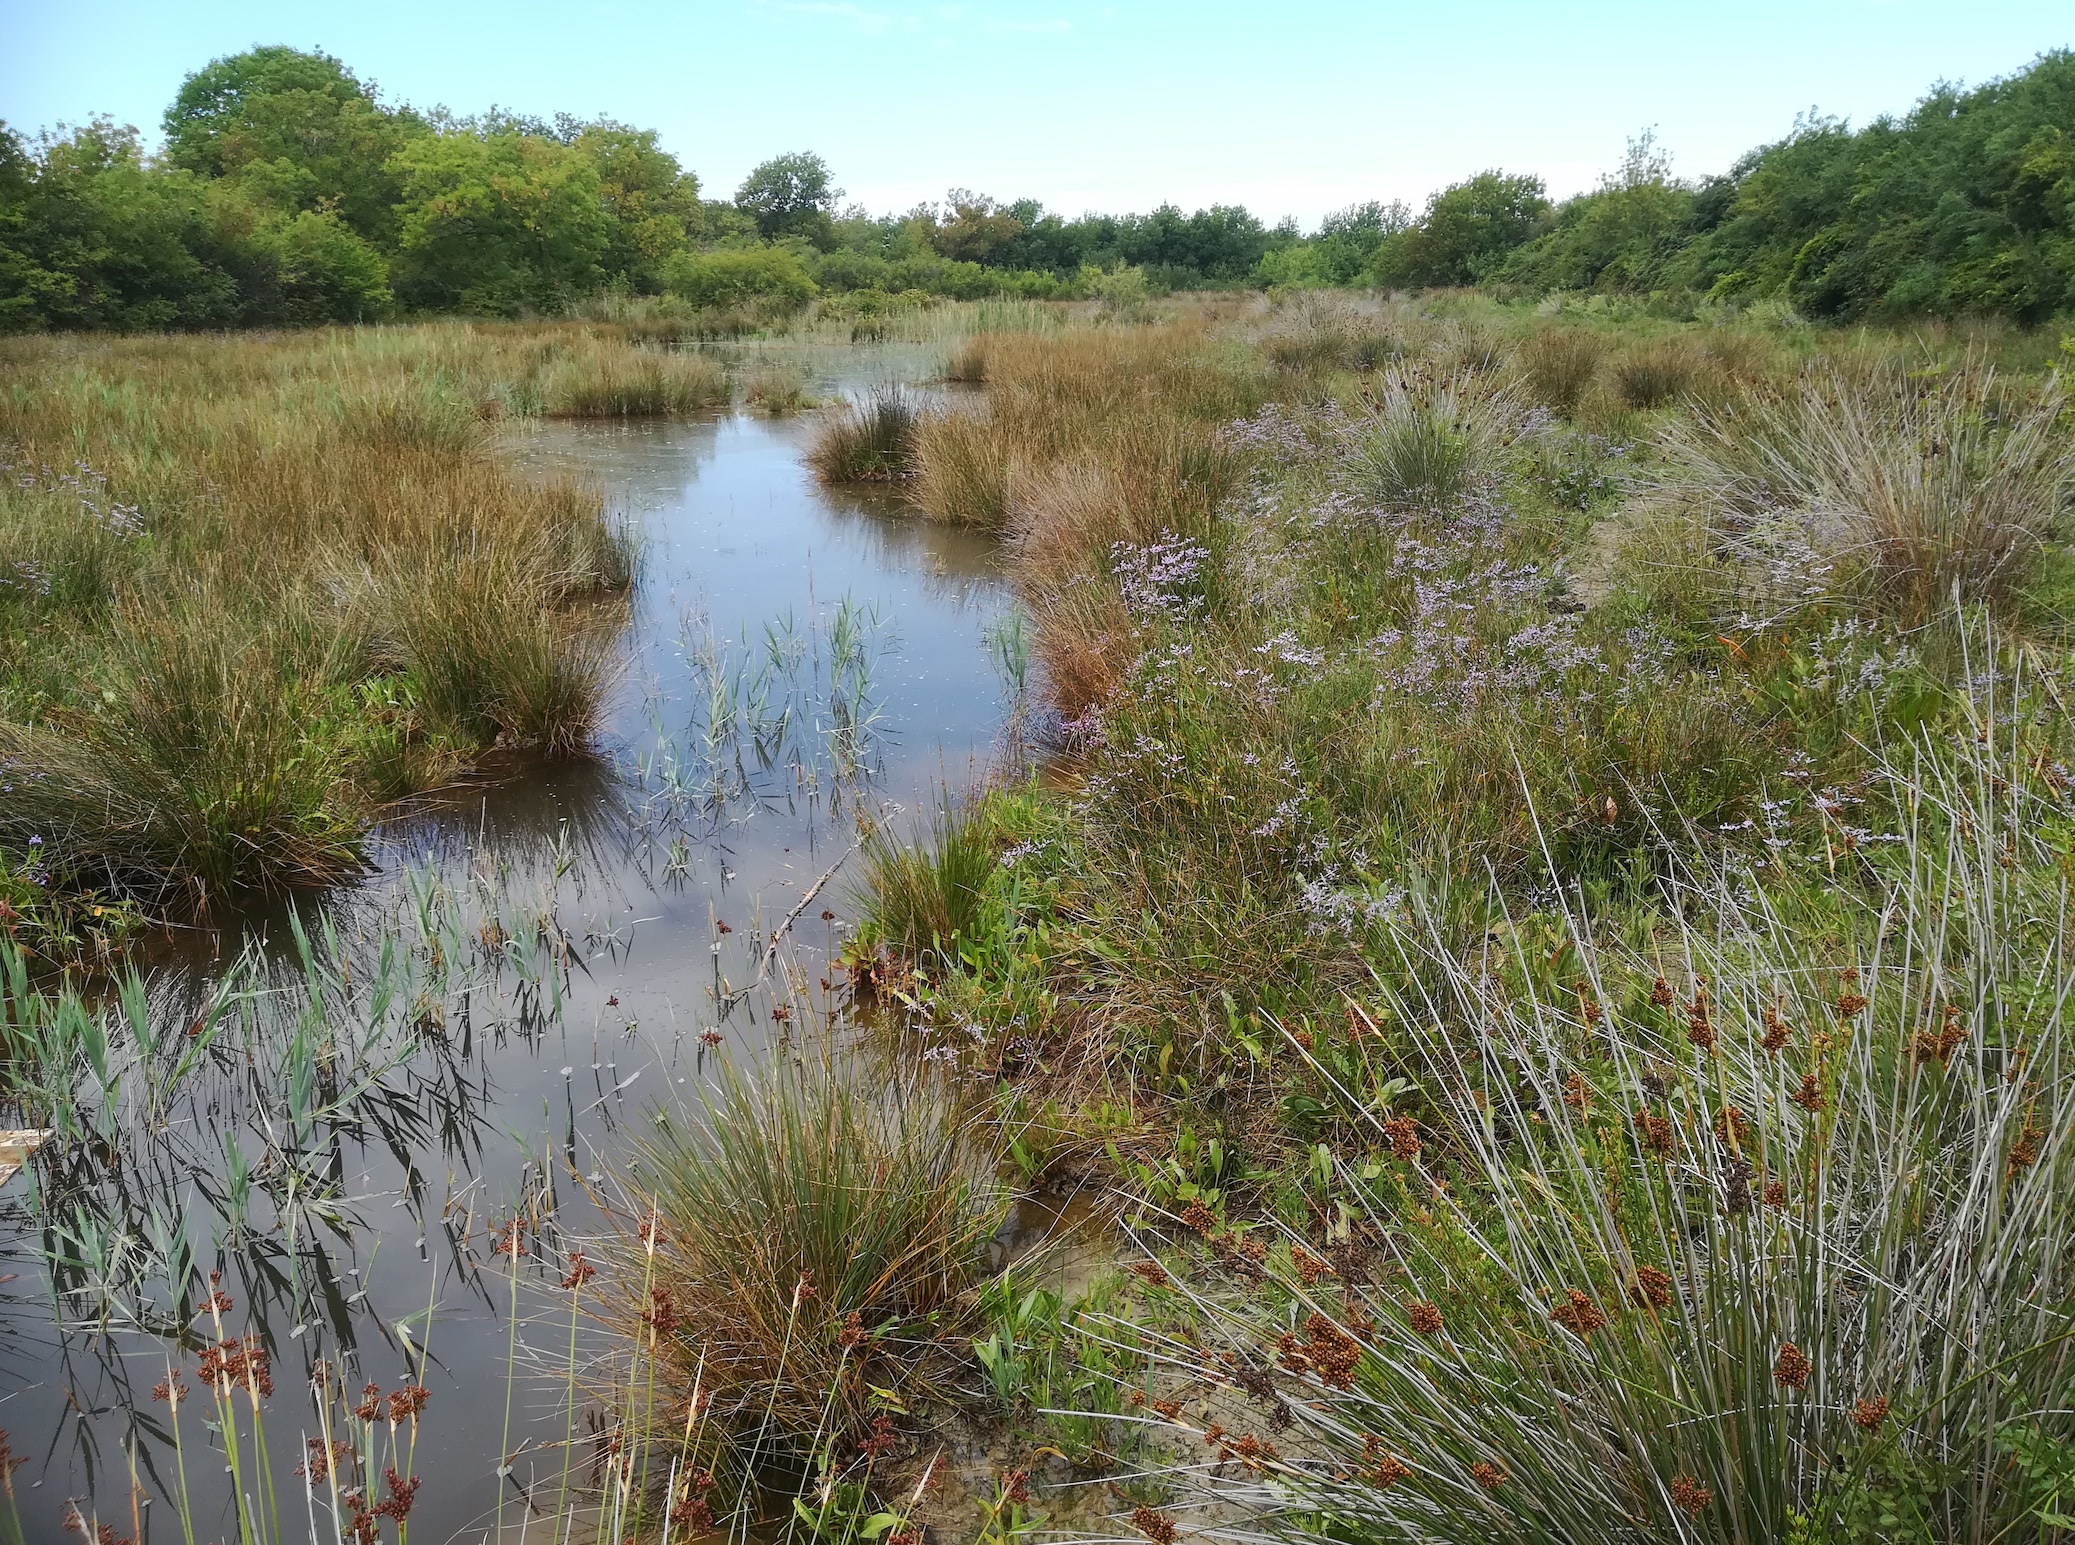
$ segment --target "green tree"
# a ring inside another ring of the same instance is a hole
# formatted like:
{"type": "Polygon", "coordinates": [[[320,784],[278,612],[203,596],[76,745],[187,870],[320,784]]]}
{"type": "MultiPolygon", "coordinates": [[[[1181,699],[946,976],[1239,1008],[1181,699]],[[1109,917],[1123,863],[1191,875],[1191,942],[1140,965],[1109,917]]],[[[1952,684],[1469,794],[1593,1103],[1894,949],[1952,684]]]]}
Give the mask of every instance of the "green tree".
{"type": "Polygon", "coordinates": [[[389,162],[407,141],[428,131],[417,114],[383,108],[372,91],[336,58],[271,45],[218,59],[186,79],[164,117],[167,161],[199,176],[244,181],[254,197],[266,198],[287,215],[322,207],[335,210],[348,227],[368,238],[387,244],[397,232],[393,207],[401,192],[389,162]]]}
{"type": "Polygon", "coordinates": [[[1017,217],[988,196],[965,189],[952,189],[946,199],[947,216],[938,223],[933,237],[936,250],[948,258],[985,265],[996,262],[1015,247],[1025,228],[1017,217]]]}
{"type": "Polygon", "coordinates": [[[833,212],[843,192],[833,186],[831,170],[820,156],[807,152],[794,152],[772,158],[755,167],[737,191],[736,205],[755,220],[758,232],[766,241],[786,236],[799,236],[825,251],[834,245],[833,212]]]}
{"type": "Polygon", "coordinates": [[[573,139],[573,147],[591,162],[598,176],[601,200],[609,223],[609,235],[601,262],[609,278],[621,280],[637,291],[651,294],[661,286],[661,264],[673,253],[683,249],[701,220],[698,178],[683,170],[676,158],[659,147],[657,133],[602,119],[582,126],[573,139]]]}
{"type": "Polygon", "coordinates": [[[1551,211],[1541,179],[1491,170],[1432,195],[1420,222],[1382,241],[1375,250],[1370,272],[1379,283],[1421,286],[1448,286],[1474,283],[1491,275],[1512,251],[1534,236],[1551,211]]]}
{"type": "Polygon", "coordinates": [[[457,125],[407,144],[391,162],[401,184],[399,243],[393,272],[398,298],[412,307],[508,316],[529,309],[550,309],[600,285],[613,235],[595,162],[577,149],[537,135],[457,125]]]}
{"type": "Polygon", "coordinates": [[[102,117],[68,132],[42,135],[30,148],[11,135],[0,178],[0,233],[8,254],[0,260],[0,311],[10,327],[95,327],[133,330],[233,324],[243,319],[238,271],[252,256],[222,234],[212,219],[204,185],[187,172],[155,170],[145,164],[137,131],[102,117]]]}

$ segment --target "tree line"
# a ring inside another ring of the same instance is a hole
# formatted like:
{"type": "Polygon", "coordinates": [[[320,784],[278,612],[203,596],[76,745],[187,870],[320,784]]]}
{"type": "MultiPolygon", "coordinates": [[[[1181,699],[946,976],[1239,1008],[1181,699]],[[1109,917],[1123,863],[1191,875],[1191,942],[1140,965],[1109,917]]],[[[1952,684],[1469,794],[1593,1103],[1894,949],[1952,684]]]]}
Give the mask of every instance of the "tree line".
{"type": "Polygon", "coordinates": [[[826,162],[803,151],[765,161],[727,201],[702,198],[699,181],[647,131],[609,120],[544,119],[498,110],[468,118],[386,102],[337,58],[265,46],[213,62],[186,79],[165,115],[163,149],[148,154],[137,130],[105,120],[32,137],[0,124],[0,330],[305,325],[429,313],[504,315],[557,310],[603,289],[679,296],[694,306],[796,306],[825,291],[1068,296],[1128,269],[1154,289],[1344,285],[1666,293],[1739,301],[1775,296],[1816,317],[1840,320],[1923,313],[2003,315],[2028,324],[2075,310],[2075,54],[2060,50],[1972,91],[1940,85],[1905,115],[1858,127],[1811,117],[1718,176],[1681,180],[1647,134],[1597,189],[1556,203],[1537,177],[1488,170],[1433,195],[1421,211],[1377,201],[1338,211],[1310,233],[1232,206],[1067,218],[1030,199],[1003,201],[970,190],[891,216],[843,206],[826,162]]]}

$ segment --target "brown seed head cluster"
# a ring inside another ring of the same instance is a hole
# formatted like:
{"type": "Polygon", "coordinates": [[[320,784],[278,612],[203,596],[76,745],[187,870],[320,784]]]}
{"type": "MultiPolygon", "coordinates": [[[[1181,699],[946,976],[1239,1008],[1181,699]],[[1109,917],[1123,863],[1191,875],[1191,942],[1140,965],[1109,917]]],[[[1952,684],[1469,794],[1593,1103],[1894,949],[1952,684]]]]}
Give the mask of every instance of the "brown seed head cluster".
{"type": "Polygon", "coordinates": [[[1651,1113],[1645,1105],[1637,1108],[1635,1119],[1636,1128],[1645,1148],[1652,1153],[1661,1156],[1671,1154],[1675,1144],[1675,1130],[1670,1117],[1651,1113]]]}
{"type": "Polygon", "coordinates": [[[424,1409],[429,1399],[429,1390],[420,1385],[407,1382],[402,1388],[391,1393],[388,1399],[390,1423],[396,1425],[408,1419],[414,1420],[424,1409]]]}
{"type": "Polygon", "coordinates": [[[1026,1506],[1031,1500],[1028,1484],[1028,1470],[1016,1469],[1005,1474],[1001,1479],[1002,1497],[1005,1502],[1026,1506]]]}
{"type": "Polygon", "coordinates": [[[1966,1032],[1960,1023],[1961,1010],[1957,1004],[1946,1004],[1940,1027],[1936,1032],[1919,1031],[1911,1039],[1912,1060],[1919,1065],[1934,1061],[1941,1067],[1946,1066],[1952,1054],[1966,1038],[1966,1032]]]}
{"type": "Polygon", "coordinates": [[[1191,1198],[1178,1217],[1183,1224],[1201,1236],[1208,1237],[1216,1226],[1216,1217],[1199,1198],[1191,1198]]]}
{"type": "Polygon", "coordinates": [[[1156,1261],[1149,1260],[1133,1263],[1129,1270],[1152,1286],[1165,1288],[1171,1285],[1171,1279],[1167,1271],[1156,1261]]]}
{"type": "Polygon", "coordinates": [[[1686,1010],[1688,1038],[1701,1051],[1711,1050],[1716,1042],[1716,1031],[1711,1019],[1709,1002],[1704,984],[1697,987],[1694,998],[1687,1006],[1686,1010]]]}
{"type": "Polygon", "coordinates": [[[1711,1490],[1693,1476],[1683,1473],[1674,1477],[1670,1486],[1670,1498],[1674,1505],[1690,1517],[1696,1517],[1707,1508],[1713,1499],[1711,1490]]]}
{"type": "Polygon", "coordinates": [[[1292,1252],[1293,1264],[1307,1287],[1315,1287],[1322,1277],[1333,1274],[1332,1267],[1325,1261],[1298,1245],[1292,1252]]]}
{"type": "Polygon", "coordinates": [[[197,1370],[200,1378],[220,1394],[228,1394],[232,1389],[242,1388],[256,1396],[271,1396],[273,1392],[268,1353],[255,1335],[222,1341],[204,1353],[197,1370]]]}
{"type": "Polygon", "coordinates": [[[1870,1434],[1878,1432],[1884,1424],[1889,1413],[1889,1401],[1886,1396],[1863,1399],[1856,1400],[1852,1416],[1853,1423],[1862,1430],[1870,1434]]]}
{"type": "Polygon", "coordinates": [[[1443,1316],[1437,1306],[1429,1301],[1413,1299],[1405,1304],[1407,1322],[1411,1329],[1419,1334],[1431,1336],[1440,1334],[1444,1326],[1443,1316]]]}
{"type": "Polygon", "coordinates": [[[2020,1172],[2029,1169],[2037,1163],[2044,1134],[2040,1128],[2028,1120],[2008,1154],[2008,1172],[2013,1177],[2020,1172]]]}
{"type": "Polygon", "coordinates": [[[869,1460],[878,1460],[898,1447],[900,1438],[889,1415],[882,1413],[874,1416],[869,1433],[859,1444],[860,1453],[869,1460]]]}
{"type": "Polygon", "coordinates": [[[1636,1269],[1632,1286],[1632,1295],[1638,1304],[1657,1309],[1669,1307],[1672,1297],[1672,1278],[1664,1271],[1654,1266],[1644,1265],[1636,1269]]]}
{"type": "Polygon", "coordinates": [[[371,1382],[362,1387],[362,1400],[351,1408],[353,1415],[364,1422],[374,1422],[380,1418],[383,1407],[382,1393],[379,1385],[371,1382]]]}
{"type": "Polygon", "coordinates": [[[1133,1527],[1157,1545],[1174,1545],[1178,1532],[1176,1519],[1149,1506],[1141,1505],[1134,1509],[1132,1516],[1133,1527]]]}
{"type": "Polygon", "coordinates": [[[1582,1113],[1588,1109],[1589,1087],[1582,1074],[1573,1073],[1566,1080],[1562,1098],[1565,1106],[1582,1113]]]}
{"type": "Polygon", "coordinates": [[[1718,1112],[1716,1123],[1717,1133],[1724,1143],[1740,1146],[1749,1144],[1753,1129],[1750,1118],[1738,1107],[1732,1104],[1725,1104],[1718,1112]]]}
{"type": "Polygon", "coordinates": [[[1418,1135],[1418,1122],[1413,1117],[1388,1118],[1383,1124],[1384,1130],[1391,1144],[1393,1157],[1401,1160],[1416,1161],[1423,1146],[1418,1135]]]}
{"type": "Polygon", "coordinates": [[[1565,1289],[1565,1296],[1551,1312],[1550,1319],[1583,1339],[1607,1324],[1607,1316],[1588,1295],[1576,1288],[1565,1289]]]}
{"type": "Polygon", "coordinates": [[[1781,1346],[1773,1367],[1773,1378],[1780,1387],[1797,1390],[1804,1388],[1812,1372],[1812,1365],[1806,1355],[1791,1341],[1781,1346]]]}
{"type": "Polygon", "coordinates": [[[1793,1103],[1811,1114],[1819,1114],[1829,1106],[1827,1096],[1815,1073],[1803,1074],[1799,1088],[1790,1097],[1793,1103]]]}
{"type": "Polygon", "coordinates": [[[402,1478],[393,1467],[385,1468],[384,1481],[389,1495],[374,1509],[378,1515],[390,1517],[399,1525],[403,1524],[411,1511],[422,1477],[402,1478]]]}
{"type": "Polygon", "coordinates": [[[1376,1463],[1372,1476],[1373,1481],[1378,1489],[1388,1490],[1412,1474],[1410,1466],[1396,1456],[1385,1452],[1376,1463]]]}
{"type": "Polygon", "coordinates": [[[1359,1344],[1321,1314],[1314,1313],[1304,1322],[1308,1340],[1305,1353],[1310,1365],[1328,1387],[1342,1389],[1350,1388],[1361,1351],[1359,1344]]]}
{"type": "Polygon", "coordinates": [[[640,1315],[642,1323],[647,1326],[657,1339],[674,1333],[680,1321],[673,1296],[667,1289],[658,1286],[650,1288],[647,1303],[640,1315]]]}
{"type": "Polygon", "coordinates": [[[1783,1181],[1774,1180],[1766,1183],[1763,1188],[1763,1200],[1766,1206],[1778,1209],[1787,1208],[1789,1201],[1788,1189],[1783,1181]]]}
{"type": "Polygon", "coordinates": [[[571,1250],[568,1254],[571,1269],[561,1282],[562,1289],[573,1291],[579,1289],[597,1275],[597,1269],[588,1263],[582,1250],[571,1250]]]}
{"type": "Polygon", "coordinates": [[[1468,1469],[1473,1480],[1486,1491],[1495,1492],[1503,1486],[1507,1478],[1506,1472],[1499,1466],[1490,1462],[1480,1461],[1472,1464],[1468,1469]]]}
{"type": "Polygon", "coordinates": [[[1649,1000],[1652,1005],[1659,1008],[1670,1008],[1675,1001],[1673,991],[1665,978],[1660,974],[1656,978],[1651,991],[1649,1000]]]}
{"type": "Polygon", "coordinates": [[[1764,1030],[1759,1043],[1762,1049],[1772,1055],[1785,1047],[1790,1037],[1790,1031],[1781,1011],[1781,1004],[1777,1001],[1765,1009],[1763,1015],[1764,1030]]]}
{"type": "Polygon", "coordinates": [[[1855,1017],[1867,1007],[1869,1000],[1859,992],[1847,990],[1840,993],[1834,1005],[1840,1018],[1847,1019],[1855,1017]]]}
{"type": "Polygon", "coordinates": [[[837,1338],[838,1346],[846,1351],[856,1349],[867,1340],[867,1333],[863,1325],[861,1312],[853,1310],[846,1315],[837,1338]]]}

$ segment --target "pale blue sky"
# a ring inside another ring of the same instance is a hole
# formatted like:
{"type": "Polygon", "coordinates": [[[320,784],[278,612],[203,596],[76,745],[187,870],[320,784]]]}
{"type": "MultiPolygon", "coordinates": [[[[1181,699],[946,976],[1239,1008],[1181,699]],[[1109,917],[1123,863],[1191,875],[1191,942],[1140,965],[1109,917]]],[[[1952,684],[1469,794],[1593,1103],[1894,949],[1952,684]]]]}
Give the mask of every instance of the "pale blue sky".
{"type": "Polygon", "coordinates": [[[819,150],[853,198],[884,211],[966,185],[1003,197],[1034,196],[1067,213],[1231,202],[1313,223],[1322,212],[1368,197],[1409,199],[1491,165],[1540,174],[1558,196],[1592,185],[1638,128],[1653,126],[1682,174],[1723,170],[1746,148],[1781,135],[1809,107],[1857,121],[1907,108],[1936,78],[1980,82],[2075,41],[2075,7],[2062,0],[1754,0],[1707,6],[1657,0],[1556,4],[1514,0],[1232,3],[1227,0],[979,0],[913,5],[897,0],[690,0],[674,5],[399,0],[305,3],[0,0],[0,116],[26,130],[103,111],[151,131],[182,77],[212,57],[264,41],[326,48],[393,97],[422,105],[610,115],[655,129],[714,195],[728,195],[753,163],[783,149],[819,150]]]}

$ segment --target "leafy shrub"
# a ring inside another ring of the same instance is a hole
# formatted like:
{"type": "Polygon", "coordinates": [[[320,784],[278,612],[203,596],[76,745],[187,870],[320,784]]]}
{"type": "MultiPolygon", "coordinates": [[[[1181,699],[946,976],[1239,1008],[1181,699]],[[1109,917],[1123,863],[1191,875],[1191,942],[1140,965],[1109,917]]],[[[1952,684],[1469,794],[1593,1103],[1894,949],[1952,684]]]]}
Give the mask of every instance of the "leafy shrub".
{"type": "Polygon", "coordinates": [[[815,296],[816,284],[796,254],[783,247],[754,247],[674,254],[663,266],[663,282],[668,292],[699,308],[717,308],[757,303],[782,311],[800,309],[815,296]]]}

